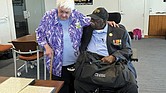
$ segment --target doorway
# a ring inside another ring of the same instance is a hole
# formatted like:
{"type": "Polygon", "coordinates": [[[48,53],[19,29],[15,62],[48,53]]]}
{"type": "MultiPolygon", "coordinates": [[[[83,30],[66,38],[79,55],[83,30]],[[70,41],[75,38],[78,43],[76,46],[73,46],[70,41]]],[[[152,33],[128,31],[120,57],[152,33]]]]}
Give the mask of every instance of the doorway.
{"type": "Polygon", "coordinates": [[[37,27],[38,27],[43,15],[44,15],[45,11],[45,9],[44,0],[25,0],[26,4],[26,11],[24,11],[25,17],[26,17],[28,22],[28,26],[29,34],[34,34],[37,27]]]}
{"type": "Polygon", "coordinates": [[[144,28],[144,7],[145,3],[144,0],[119,0],[119,11],[120,11],[122,16],[122,20],[121,23],[125,25],[126,29],[129,31],[131,31],[136,28],[139,28],[143,30],[144,28]],[[131,3],[133,4],[128,4],[131,3]]]}
{"type": "Polygon", "coordinates": [[[39,24],[41,19],[44,14],[45,10],[44,4],[44,0],[13,0],[13,5],[14,17],[15,21],[16,35],[17,38],[20,37],[24,36],[28,34],[32,34],[36,32],[35,31],[39,24]]]}
{"type": "Polygon", "coordinates": [[[18,38],[29,34],[28,29],[28,25],[27,20],[24,16],[24,12],[26,9],[26,4],[25,0],[12,0],[13,7],[14,17],[15,22],[16,34],[16,38],[18,38]]]}
{"type": "Polygon", "coordinates": [[[11,1],[9,0],[0,0],[0,5],[1,3],[0,10],[0,44],[5,44],[15,38],[14,35],[16,35],[11,32],[15,30],[11,28],[14,28],[12,24],[11,25],[12,18],[8,15],[12,15],[11,11],[10,13],[10,8],[7,6],[12,3],[7,1],[11,1]]]}

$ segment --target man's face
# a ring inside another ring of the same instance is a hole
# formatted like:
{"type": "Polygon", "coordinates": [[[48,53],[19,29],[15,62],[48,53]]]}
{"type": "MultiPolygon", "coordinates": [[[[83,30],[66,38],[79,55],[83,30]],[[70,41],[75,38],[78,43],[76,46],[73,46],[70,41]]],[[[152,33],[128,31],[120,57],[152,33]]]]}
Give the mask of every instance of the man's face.
{"type": "Polygon", "coordinates": [[[92,17],[91,21],[91,25],[94,29],[99,30],[103,29],[106,23],[103,19],[93,19],[92,17]]]}
{"type": "Polygon", "coordinates": [[[62,20],[66,20],[70,17],[71,13],[71,9],[69,9],[62,7],[58,7],[58,17],[62,20]]]}

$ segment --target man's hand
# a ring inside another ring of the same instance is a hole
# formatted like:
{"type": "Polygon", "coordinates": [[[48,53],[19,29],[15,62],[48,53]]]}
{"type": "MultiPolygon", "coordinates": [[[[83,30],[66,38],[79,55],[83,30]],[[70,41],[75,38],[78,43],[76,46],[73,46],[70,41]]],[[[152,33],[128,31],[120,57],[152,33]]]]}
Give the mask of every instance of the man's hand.
{"type": "Polygon", "coordinates": [[[116,61],[115,60],[116,58],[114,56],[110,55],[111,56],[106,56],[101,59],[102,62],[112,63],[116,61]]]}
{"type": "Polygon", "coordinates": [[[50,58],[53,56],[53,51],[49,45],[47,44],[44,46],[46,50],[45,54],[50,58]]]}
{"type": "Polygon", "coordinates": [[[114,27],[118,27],[120,26],[113,21],[107,21],[110,26],[114,27]]]}

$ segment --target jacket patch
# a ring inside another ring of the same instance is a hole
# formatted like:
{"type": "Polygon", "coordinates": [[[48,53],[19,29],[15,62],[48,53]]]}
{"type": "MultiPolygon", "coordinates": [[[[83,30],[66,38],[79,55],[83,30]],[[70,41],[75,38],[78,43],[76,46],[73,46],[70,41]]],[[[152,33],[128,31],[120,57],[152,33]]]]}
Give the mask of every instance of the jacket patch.
{"type": "Polygon", "coordinates": [[[116,45],[121,45],[121,39],[116,39],[118,40],[113,40],[113,44],[116,45]]]}

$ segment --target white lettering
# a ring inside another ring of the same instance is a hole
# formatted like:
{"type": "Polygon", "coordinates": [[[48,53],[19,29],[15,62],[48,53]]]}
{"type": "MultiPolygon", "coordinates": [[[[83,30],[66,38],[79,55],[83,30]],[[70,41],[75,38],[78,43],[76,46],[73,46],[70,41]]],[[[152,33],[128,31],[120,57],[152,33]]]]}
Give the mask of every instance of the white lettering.
{"type": "Polygon", "coordinates": [[[99,77],[106,77],[105,74],[97,73],[95,73],[94,76],[99,77]]]}

